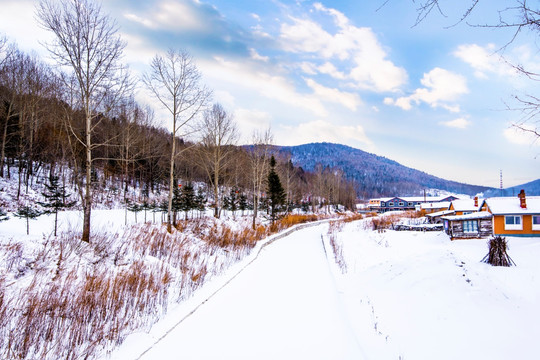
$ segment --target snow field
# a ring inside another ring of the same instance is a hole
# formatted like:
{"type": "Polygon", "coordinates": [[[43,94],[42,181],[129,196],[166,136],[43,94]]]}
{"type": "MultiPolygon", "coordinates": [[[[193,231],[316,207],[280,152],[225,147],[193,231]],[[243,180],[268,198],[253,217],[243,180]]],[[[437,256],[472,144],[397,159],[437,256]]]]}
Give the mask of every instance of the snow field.
{"type": "Polygon", "coordinates": [[[398,232],[393,231],[377,232],[367,230],[365,220],[351,224],[346,224],[339,237],[349,272],[343,274],[334,266],[334,274],[356,332],[369,358],[376,359],[498,359],[537,359],[540,349],[537,338],[540,333],[540,267],[537,260],[540,253],[540,242],[533,238],[509,238],[509,253],[518,267],[498,268],[479,262],[488,252],[485,240],[450,241],[444,233],[398,232]]]}

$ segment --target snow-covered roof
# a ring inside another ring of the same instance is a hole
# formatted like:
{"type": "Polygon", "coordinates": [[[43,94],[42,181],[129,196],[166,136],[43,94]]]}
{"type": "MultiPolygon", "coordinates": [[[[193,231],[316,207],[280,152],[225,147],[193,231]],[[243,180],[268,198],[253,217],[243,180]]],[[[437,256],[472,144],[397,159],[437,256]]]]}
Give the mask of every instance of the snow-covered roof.
{"type": "Polygon", "coordinates": [[[456,212],[452,210],[442,210],[444,211],[433,212],[435,213],[431,213],[424,215],[427,217],[435,217],[447,215],[453,214],[456,212]]]}
{"type": "Polygon", "coordinates": [[[382,202],[387,202],[394,199],[400,199],[406,202],[439,202],[443,200],[448,198],[448,196],[429,196],[423,197],[425,196],[407,197],[395,196],[393,197],[388,197],[376,199],[371,199],[374,200],[378,200],[382,202]]]}
{"type": "Polygon", "coordinates": [[[478,206],[474,207],[474,199],[458,199],[451,202],[455,211],[478,211],[480,205],[482,200],[478,200],[478,206]]]}
{"type": "Polygon", "coordinates": [[[466,220],[481,219],[490,218],[494,215],[486,211],[481,211],[483,212],[475,212],[463,215],[443,216],[442,219],[453,221],[462,220],[466,220]]]}
{"type": "Polygon", "coordinates": [[[526,208],[520,208],[520,199],[516,196],[514,197],[502,197],[488,198],[481,204],[486,203],[491,213],[496,215],[503,214],[540,214],[540,196],[526,196],[526,208]]]}
{"type": "Polygon", "coordinates": [[[449,205],[450,207],[450,202],[443,201],[443,202],[428,203],[424,203],[424,202],[420,204],[420,208],[423,209],[439,209],[444,208],[448,209],[449,205]]]}

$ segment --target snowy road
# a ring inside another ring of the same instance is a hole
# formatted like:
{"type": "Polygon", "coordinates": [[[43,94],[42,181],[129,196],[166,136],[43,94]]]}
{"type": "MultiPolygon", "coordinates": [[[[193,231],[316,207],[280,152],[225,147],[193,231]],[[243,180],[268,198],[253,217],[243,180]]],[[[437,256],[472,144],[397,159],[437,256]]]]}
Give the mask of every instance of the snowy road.
{"type": "Polygon", "coordinates": [[[156,359],[363,359],[362,351],[346,317],[330,272],[321,239],[321,233],[327,230],[327,224],[301,230],[264,248],[256,261],[249,266],[224,288],[142,356],[143,360],[156,359]]]}

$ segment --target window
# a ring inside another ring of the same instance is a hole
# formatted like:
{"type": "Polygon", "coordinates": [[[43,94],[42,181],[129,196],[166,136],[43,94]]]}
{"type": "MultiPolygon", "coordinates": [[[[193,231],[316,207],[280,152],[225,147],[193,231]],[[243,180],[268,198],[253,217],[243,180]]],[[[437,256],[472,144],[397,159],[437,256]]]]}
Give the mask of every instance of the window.
{"type": "Polygon", "coordinates": [[[395,203],[391,202],[390,201],[389,206],[394,206],[394,204],[395,203]]]}
{"type": "Polygon", "coordinates": [[[533,215],[532,218],[532,230],[540,230],[540,215],[533,215]]]}
{"type": "Polygon", "coordinates": [[[505,216],[505,230],[522,230],[522,219],[520,215],[509,215],[505,216]]]}
{"type": "Polygon", "coordinates": [[[384,207],[385,206],[385,202],[381,202],[380,205],[384,207]]]}
{"type": "Polygon", "coordinates": [[[404,205],[404,203],[403,202],[399,202],[399,206],[403,207],[404,205]]]}
{"type": "Polygon", "coordinates": [[[413,204],[412,202],[408,202],[408,205],[409,207],[414,205],[413,204]]]}
{"type": "Polygon", "coordinates": [[[478,231],[478,222],[475,220],[465,220],[467,221],[463,221],[463,231],[466,233],[477,233],[478,231]]]}

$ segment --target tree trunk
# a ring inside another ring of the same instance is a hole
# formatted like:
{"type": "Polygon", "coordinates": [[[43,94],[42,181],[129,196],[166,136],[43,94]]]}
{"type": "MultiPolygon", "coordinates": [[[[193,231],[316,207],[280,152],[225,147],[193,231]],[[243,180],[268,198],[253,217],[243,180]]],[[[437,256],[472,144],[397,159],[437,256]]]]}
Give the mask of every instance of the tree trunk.
{"type": "Polygon", "coordinates": [[[219,181],[218,174],[218,170],[214,168],[214,187],[215,205],[214,217],[219,219],[220,213],[220,205],[219,190],[218,179],[219,181]]]}
{"type": "Polygon", "coordinates": [[[82,241],[89,243],[90,241],[90,221],[92,200],[91,187],[91,170],[92,164],[91,141],[91,117],[87,115],[86,124],[86,175],[85,194],[83,208],[83,226],[82,241]]]}
{"type": "Polygon", "coordinates": [[[173,121],[172,144],[171,156],[170,161],[169,187],[168,206],[167,227],[167,231],[172,234],[172,223],[173,222],[172,215],[172,205],[174,185],[174,168],[175,152],[176,144],[175,137],[176,121],[173,121]]]}
{"type": "Polygon", "coordinates": [[[258,212],[258,199],[257,195],[254,194],[253,209],[253,218],[252,227],[254,231],[256,228],[256,220],[258,212]]]}

